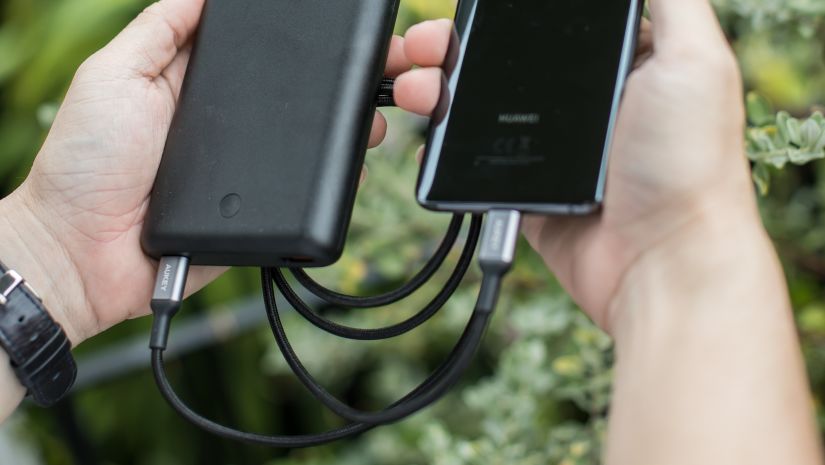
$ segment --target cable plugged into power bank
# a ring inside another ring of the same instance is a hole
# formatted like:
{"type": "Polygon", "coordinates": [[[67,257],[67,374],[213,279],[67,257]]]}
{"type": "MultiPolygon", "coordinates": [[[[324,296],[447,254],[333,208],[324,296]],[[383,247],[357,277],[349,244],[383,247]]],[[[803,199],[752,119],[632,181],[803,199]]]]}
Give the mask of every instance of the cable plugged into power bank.
{"type": "MultiPolygon", "coordinates": [[[[362,433],[377,426],[398,421],[415,413],[437,401],[457,383],[470,365],[488,327],[497,303],[502,279],[509,271],[513,263],[521,219],[519,211],[490,211],[482,224],[482,216],[474,216],[462,257],[451,279],[439,295],[451,296],[459,280],[466,272],[480,238],[481,248],[478,255],[483,276],[480,294],[471,318],[462,336],[445,362],[419,386],[394,404],[379,412],[364,412],[348,406],[327,392],[304,367],[289,343],[275,300],[275,286],[288,293],[292,291],[279,269],[262,269],[264,296],[271,327],[279,347],[292,370],[309,391],[329,409],[353,423],[322,434],[301,436],[270,436],[243,432],[216,423],[195,413],[176,395],[166,375],[163,358],[167,345],[172,319],[178,311],[183,299],[189,263],[187,257],[166,257],[161,260],[152,306],[154,320],[151,343],[153,372],[162,395],[179,414],[200,428],[226,438],[271,447],[294,448],[317,446],[362,433]]],[[[322,297],[373,304],[377,302],[395,303],[410,294],[409,289],[417,288],[421,275],[430,278],[447,255],[442,250],[456,242],[457,233],[454,219],[445,241],[415,280],[396,292],[373,298],[360,298],[334,293],[315,283],[315,293],[322,297]]],[[[394,330],[351,339],[386,339],[413,329],[429,318],[418,316],[394,330]]],[[[425,309],[435,315],[447,299],[436,299],[425,309]]],[[[300,277],[303,272],[292,270],[300,277]]]]}
{"type": "Polygon", "coordinates": [[[377,107],[395,107],[396,105],[394,94],[395,78],[384,78],[380,84],[376,99],[376,103],[377,107]]]}

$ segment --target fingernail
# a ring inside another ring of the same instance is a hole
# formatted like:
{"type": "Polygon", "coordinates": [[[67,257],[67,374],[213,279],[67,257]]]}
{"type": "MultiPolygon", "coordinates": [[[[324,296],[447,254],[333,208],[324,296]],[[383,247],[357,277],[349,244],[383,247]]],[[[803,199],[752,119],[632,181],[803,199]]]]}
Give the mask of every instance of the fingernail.
{"type": "Polygon", "coordinates": [[[367,166],[363,166],[361,174],[359,184],[362,184],[366,182],[368,175],[368,168],[367,166]]]}
{"type": "Polygon", "coordinates": [[[422,164],[426,146],[422,145],[418,150],[416,157],[418,164],[422,164]]]}

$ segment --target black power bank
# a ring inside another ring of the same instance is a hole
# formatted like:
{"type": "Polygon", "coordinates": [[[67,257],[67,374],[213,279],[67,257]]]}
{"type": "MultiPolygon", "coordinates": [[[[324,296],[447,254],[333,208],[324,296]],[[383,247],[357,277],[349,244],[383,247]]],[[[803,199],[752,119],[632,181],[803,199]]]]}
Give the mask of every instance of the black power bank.
{"type": "Polygon", "coordinates": [[[196,265],[265,266],[324,266],[334,263],[342,253],[375,109],[376,93],[380,83],[398,8],[398,0],[207,0],[178,106],[151,197],[142,237],[143,248],[151,257],[186,256],[196,265]]]}

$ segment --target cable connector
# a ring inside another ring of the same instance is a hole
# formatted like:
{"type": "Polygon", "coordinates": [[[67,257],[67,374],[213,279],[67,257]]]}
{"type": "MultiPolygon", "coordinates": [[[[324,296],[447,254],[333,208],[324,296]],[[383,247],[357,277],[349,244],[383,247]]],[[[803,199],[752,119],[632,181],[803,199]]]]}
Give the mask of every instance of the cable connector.
{"type": "Polygon", "coordinates": [[[515,256],[515,251],[520,231],[522,214],[515,210],[492,210],[487,214],[481,240],[481,249],[479,253],[479,261],[482,269],[485,273],[500,274],[506,274],[512,266],[515,256]]]}
{"type": "Polygon", "coordinates": [[[515,258],[515,253],[520,231],[522,215],[518,210],[492,210],[487,214],[481,240],[481,248],[479,254],[479,262],[484,275],[478,303],[478,309],[492,312],[495,308],[499,296],[501,280],[510,270],[515,258]]]}
{"type": "Polygon", "coordinates": [[[151,305],[154,316],[152,332],[150,342],[150,349],[166,350],[171,321],[182,305],[189,268],[189,257],[164,257],[160,263],[151,305]]]}
{"type": "Polygon", "coordinates": [[[395,79],[391,78],[384,78],[379,86],[378,92],[376,98],[376,105],[379,107],[397,107],[394,96],[394,91],[395,79]]]}

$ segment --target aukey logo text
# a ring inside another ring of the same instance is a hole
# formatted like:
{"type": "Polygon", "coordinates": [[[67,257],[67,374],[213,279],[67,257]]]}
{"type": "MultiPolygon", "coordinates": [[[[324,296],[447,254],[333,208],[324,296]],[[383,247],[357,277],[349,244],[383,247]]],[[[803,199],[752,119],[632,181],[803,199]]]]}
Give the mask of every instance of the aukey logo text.
{"type": "Polygon", "coordinates": [[[163,292],[168,292],[169,284],[171,276],[172,266],[171,264],[167,264],[163,272],[163,276],[161,284],[161,288],[163,292]]]}

